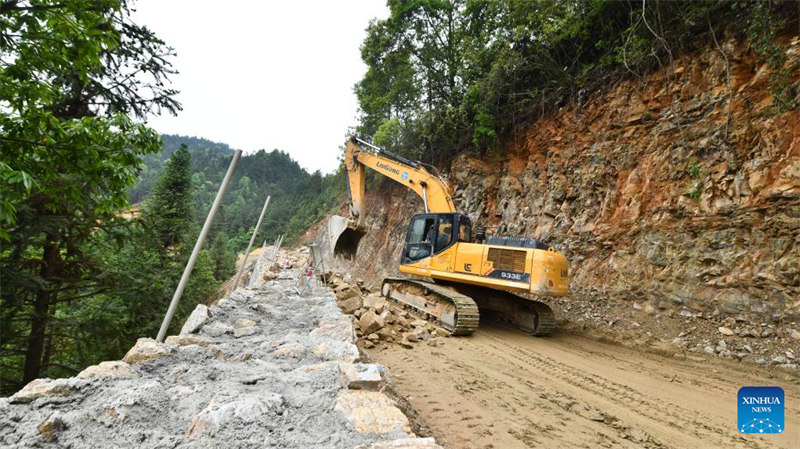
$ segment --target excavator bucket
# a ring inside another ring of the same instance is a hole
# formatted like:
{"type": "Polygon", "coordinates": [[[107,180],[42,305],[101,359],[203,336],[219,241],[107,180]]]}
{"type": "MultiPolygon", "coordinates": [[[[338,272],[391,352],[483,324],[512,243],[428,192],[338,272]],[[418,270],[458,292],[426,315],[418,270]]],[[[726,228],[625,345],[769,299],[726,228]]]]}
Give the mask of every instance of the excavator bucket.
{"type": "Polygon", "coordinates": [[[366,231],[353,226],[351,221],[344,217],[338,216],[332,216],[328,223],[328,238],[332,249],[334,257],[339,257],[350,260],[354,259],[361,239],[365,235],[366,231]]]}

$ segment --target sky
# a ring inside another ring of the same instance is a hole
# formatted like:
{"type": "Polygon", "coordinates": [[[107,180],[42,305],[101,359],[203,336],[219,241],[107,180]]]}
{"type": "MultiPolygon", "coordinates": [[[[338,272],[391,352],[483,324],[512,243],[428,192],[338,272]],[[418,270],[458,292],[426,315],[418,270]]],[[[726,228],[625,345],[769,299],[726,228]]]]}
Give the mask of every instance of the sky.
{"type": "Polygon", "coordinates": [[[384,19],[389,15],[385,0],[302,1],[256,0],[135,0],[133,18],[138,25],[146,25],[177,52],[172,64],[180,73],[172,76],[173,87],[181,91],[177,98],[184,108],[176,117],[168,113],[150,118],[147,124],[160,133],[196,136],[227,144],[248,154],[263,149],[279,149],[287,152],[307,170],[328,173],[336,169],[340,145],[344,144],[348,127],[357,125],[358,106],[353,87],[368,69],[360,58],[360,46],[366,35],[365,30],[372,18],[384,19]]]}

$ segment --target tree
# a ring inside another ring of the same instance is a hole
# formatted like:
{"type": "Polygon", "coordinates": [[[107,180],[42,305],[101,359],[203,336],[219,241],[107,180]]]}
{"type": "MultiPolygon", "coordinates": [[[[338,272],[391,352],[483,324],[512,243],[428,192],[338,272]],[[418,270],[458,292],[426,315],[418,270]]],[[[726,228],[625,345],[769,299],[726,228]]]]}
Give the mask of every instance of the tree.
{"type": "Polygon", "coordinates": [[[213,261],[213,270],[214,278],[220,281],[224,281],[232,275],[234,270],[234,255],[228,248],[228,235],[224,232],[219,232],[214,239],[210,250],[213,261]]]}
{"type": "Polygon", "coordinates": [[[167,162],[163,171],[157,182],[152,196],[145,208],[144,222],[152,229],[156,243],[161,253],[165,255],[171,250],[179,249],[192,222],[192,189],[191,156],[186,145],[181,145],[167,162]]]}
{"type": "Polygon", "coordinates": [[[132,185],[143,155],[161,150],[159,135],[134,119],[163,109],[175,113],[180,107],[164,84],[172,72],[168,59],[174,52],[146,28],[131,23],[125,0],[72,0],[64,2],[49,0],[33,2],[5,1],[0,5],[0,96],[4,100],[0,112],[0,219],[1,229],[0,274],[4,286],[0,295],[0,345],[3,351],[3,388],[18,386],[20,379],[13,374],[24,356],[23,383],[32,380],[51,367],[47,363],[54,346],[53,323],[58,310],[103,292],[99,266],[85,249],[100,231],[121,225],[115,214],[129,205],[126,189],[132,185]]]}

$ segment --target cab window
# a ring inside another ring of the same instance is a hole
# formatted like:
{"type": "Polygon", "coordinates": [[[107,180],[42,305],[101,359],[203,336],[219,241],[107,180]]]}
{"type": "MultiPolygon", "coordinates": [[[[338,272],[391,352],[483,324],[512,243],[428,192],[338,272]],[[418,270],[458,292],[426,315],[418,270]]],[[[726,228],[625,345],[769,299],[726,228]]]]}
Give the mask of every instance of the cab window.
{"type": "Polygon", "coordinates": [[[439,252],[447,247],[451,244],[453,236],[453,216],[440,216],[439,218],[438,229],[435,247],[435,252],[439,252]]]}
{"type": "Polygon", "coordinates": [[[406,246],[406,252],[405,257],[410,261],[416,261],[430,256],[436,232],[436,221],[434,217],[420,217],[414,219],[411,223],[407,237],[406,246]]]}
{"type": "Polygon", "coordinates": [[[464,242],[471,242],[472,239],[471,234],[471,224],[467,218],[462,216],[459,220],[459,230],[458,237],[459,241],[464,242]]]}

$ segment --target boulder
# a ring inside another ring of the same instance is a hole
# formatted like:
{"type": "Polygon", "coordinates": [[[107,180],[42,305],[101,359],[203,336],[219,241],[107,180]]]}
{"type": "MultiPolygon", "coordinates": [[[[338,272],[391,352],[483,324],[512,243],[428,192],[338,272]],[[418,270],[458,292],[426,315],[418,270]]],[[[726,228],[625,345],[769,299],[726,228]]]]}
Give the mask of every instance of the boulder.
{"type": "Polygon", "coordinates": [[[337,396],[334,410],[342,414],[358,433],[389,434],[405,433],[410,436],[412,435],[408,419],[398,408],[394,406],[387,396],[380,392],[360,390],[342,390],[337,396]]]}
{"type": "Polygon", "coordinates": [[[401,346],[408,349],[412,349],[413,348],[413,344],[408,340],[407,336],[403,336],[399,342],[397,343],[401,346]]]}
{"type": "Polygon", "coordinates": [[[426,328],[424,327],[416,327],[412,333],[412,335],[416,336],[417,339],[422,341],[426,341],[430,338],[430,334],[426,328]]]}
{"type": "Polygon", "coordinates": [[[247,318],[239,317],[241,318],[236,318],[233,322],[234,327],[248,327],[253,326],[257,324],[256,321],[247,318]]]}
{"type": "Polygon", "coordinates": [[[203,326],[202,331],[212,337],[219,337],[225,334],[229,333],[233,333],[234,330],[232,326],[222,323],[214,322],[207,325],[203,326]]]}
{"type": "Polygon", "coordinates": [[[299,358],[305,350],[303,346],[298,343],[287,343],[277,348],[273,353],[276,357],[289,358],[299,358]]]}
{"type": "Polygon", "coordinates": [[[386,299],[380,296],[374,294],[370,294],[365,297],[363,301],[363,308],[370,308],[375,310],[375,312],[379,314],[382,313],[384,308],[386,304],[386,299]]]}
{"type": "Polygon", "coordinates": [[[385,323],[389,324],[393,324],[396,320],[394,316],[388,307],[388,303],[387,303],[382,312],[379,312],[381,317],[384,321],[385,323]]]}
{"type": "Polygon", "coordinates": [[[258,330],[257,326],[247,326],[243,327],[238,327],[234,329],[234,337],[239,338],[256,334],[258,330]]]}
{"type": "Polygon", "coordinates": [[[206,407],[192,418],[189,426],[186,430],[186,434],[191,437],[206,431],[214,433],[216,429],[225,427],[236,428],[242,428],[256,423],[262,415],[270,411],[283,413],[284,400],[281,395],[269,392],[261,392],[257,395],[238,395],[234,398],[221,398],[215,395],[206,407]]]}
{"type": "Polygon", "coordinates": [[[352,315],[359,309],[362,307],[362,302],[360,296],[357,295],[347,299],[339,302],[339,305],[343,313],[352,315]]]}
{"type": "Polygon", "coordinates": [[[196,333],[207,321],[211,317],[207,305],[199,304],[191,314],[184,324],[181,330],[180,334],[187,334],[196,333]]]}
{"type": "Polygon", "coordinates": [[[204,347],[212,343],[210,341],[196,336],[182,334],[175,336],[169,336],[165,339],[165,343],[175,345],[181,346],[196,345],[204,347]]]}
{"type": "Polygon", "coordinates": [[[138,373],[131,369],[130,365],[123,361],[105,361],[97,365],[90,366],[79,373],[76,377],[82,378],[106,379],[111,378],[135,378],[139,377],[138,373]]]}
{"type": "Polygon", "coordinates": [[[53,397],[68,397],[78,390],[80,382],[74,379],[53,379],[44,378],[34,380],[29,383],[22,389],[9,398],[9,403],[27,403],[40,398],[53,397]]]}
{"type": "Polygon", "coordinates": [[[360,297],[360,293],[357,289],[351,288],[349,288],[336,293],[336,297],[338,301],[344,301],[351,298],[356,297],[360,297]]]}
{"type": "Polygon", "coordinates": [[[386,368],[380,365],[376,365],[371,363],[339,363],[339,377],[344,387],[353,390],[371,390],[375,391],[379,390],[386,376],[386,368]]]}
{"type": "Polygon", "coordinates": [[[123,358],[123,361],[131,365],[145,363],[152,360],[168,355],[168,350],[161,344],[150,338],[139,338],[134,346],[126,354],[123,358]]]}
{"type": "Polygon", "coordinates": [[[410,326],[415,327],[424,327],[429,323],[425,320],[420,319],[416,319],[410,322],[410,326]]]}
{"type": "Polygon", "coordinates": [[[385,326],[383,319],[371,310],[363,314],[359,320],[359,326],[362,331],[367,334],[375,332],[385,326]]]}
{"type": "Polygon", "coordinates": [[[392,340],[396,337],[396,334],[394,330],[393,330],[389,327],[385,327],[377,331],[377,335],[382,339],[391,341],[392,340]]]}
{"type": "Polygon", "coordinates": [[[325,320],[320,322],[317,328],[310,332],[310,336],[325,339],[331,339],[344,342],[355,343],[356,339],[350,318],[339,314],[339,318],[335,320],[325,320]]]}
{"type": "Polygon", "coordinates": [[[315,347],[312,352],[315,356],[325,361],[342,361],[352,363],[359,360],[358,348],[354,344],[341,342],[323,342],[315,347]]]}

